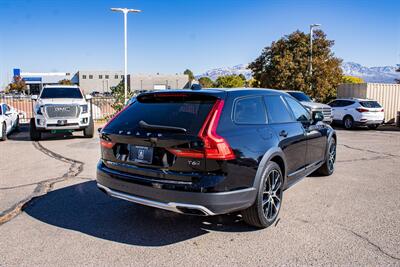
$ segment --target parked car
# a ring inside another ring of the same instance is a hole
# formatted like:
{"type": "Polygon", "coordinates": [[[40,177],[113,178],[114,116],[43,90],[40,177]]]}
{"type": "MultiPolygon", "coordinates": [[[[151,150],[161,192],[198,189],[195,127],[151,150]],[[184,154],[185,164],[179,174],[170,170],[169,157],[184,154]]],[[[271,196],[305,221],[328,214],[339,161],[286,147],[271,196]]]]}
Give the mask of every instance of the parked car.
{"type": "Polygon", "coordinates": [[[91,138],[94,134],[94,124],[93,119],[91,116],[91,107],[87,100],[91,99],[91,95],[84,96],[78,86],[72,85],[48,85],[43,88],[39,96],[33,94],[32,99],[36,101],[34,105],[34,118],[31,119],[30,124],[30,138],[35,141],[40,140],[42,132],[52,132],[50,133],[62,132],[83,131],[85,137],[91,138]]]}
{"type": "Polygon", "coordinates": [[[98,97],[102,95],[101,94],[99,91],[94,91],[89,94],[94,97],[98,97]]]}
{"type": "Polygon", "coordinates": [[[151,92],[138,95],[135,102],[127,106],[106,125],[100,132],[101,158],[97,167],[97,181],[99,189],[111,196],[149,206],[191,215],[214,215],[241,211],[244,220],[251,225],[262,228],[270,226],[276,219],[281,207],[283,192],[300,179],[316,171],[323,175],[331,175],[334,171],[334,165],[336,157],[336,133],[330,126],[322,122],[323,114],[318,111],[311,114],[295,99],[289,95],[275,90],[261,89],[208,89],[206,90],[178,90],[151,92]]]}
{"type": "Polygon", "coordinates": [[[374,100],[363,99],[353,98],[345,98],[341,99],[337,99],[330,102],[329,104],[332,108],[333,118],[334,122],[340,123],[347,129],[351,129],[357,126],[366,126],[371,129],[375,129],[384,122],[384,110],[378,102],[374,100]]]}
{"type": "Polygon", "coordinates": [[[288,94],[300,101],[302,105],[303,105],[311,110],[311,112],[318,111],[322,112],[324,116],[324,122],[329,124],[332,123],[332,113],[331,108],[328,104],[318,103],[314,101],[308,95],[303,92],[299,91],[286,91],[288,94]]]}
{"type": "Polygon", "coordinates": [[[11,133],[13,131],[15,131],[19,129],[19,115],[17,111],[12,107],[4,103],[0,103],[0,139],[1,141],[5,141],[7,139],[7,135],[11,133]]]}

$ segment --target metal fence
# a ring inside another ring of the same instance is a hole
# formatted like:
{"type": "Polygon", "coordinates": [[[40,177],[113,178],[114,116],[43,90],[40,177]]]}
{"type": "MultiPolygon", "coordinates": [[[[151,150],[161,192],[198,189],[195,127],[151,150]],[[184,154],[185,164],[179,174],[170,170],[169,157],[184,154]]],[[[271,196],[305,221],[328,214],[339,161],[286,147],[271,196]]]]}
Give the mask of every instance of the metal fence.
{"type": "MultiPolygon", "coordinates": [[[[33,107],[34,103],[30,96],[16,96],[6,95],[0,97],[0,103],[5,103],[10,106],[14,108],[18,111],[21,124],[22,123],[29,123],[30,119],[34,117],[33,107]]],[[[92,107],[94,120],[97,121],[108,120],[116,112],[112,106],[115,100],[113,97],[93,97],[90,101],[92,107]]]]}

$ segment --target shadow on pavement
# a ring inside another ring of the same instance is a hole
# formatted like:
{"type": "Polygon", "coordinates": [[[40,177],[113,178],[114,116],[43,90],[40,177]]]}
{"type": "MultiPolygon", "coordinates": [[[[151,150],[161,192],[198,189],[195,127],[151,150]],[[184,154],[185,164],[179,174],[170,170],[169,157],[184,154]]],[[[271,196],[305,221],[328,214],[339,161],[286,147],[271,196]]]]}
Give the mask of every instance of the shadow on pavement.
{"type": "MultiPolygon", "coordinates": [[[[48,133],[44,132],[46,133],[42,133],[42,137],[40,141],[52,141],[56,140],[73,139],[87,139],[82,135],[84,134],[79,133],[74,135],[71,133],[58,133],[54,134],[48,133]]],[[[29,133],[29,124],[21,124],[20,127],[19,131],[15,132],[15,131],[9,134],[8,137],[9,140],[20,141],[31,141],[29,133]]]]}
{"type": "Polygon", "coordinates": [[[95,180],[52,191],[35,201],[25,209],[26,213],[36,219],[55,226],[76,231],[99,238],[132,245],[147,246],[163,246],[183,241],[214,231],[234,232],[253,231],[256,229],[248,226],[242,221],[238,215],[229,215],[209,217],[201,217],[184,215],[143,206],[109,197],[97,189],[95,180]]]}

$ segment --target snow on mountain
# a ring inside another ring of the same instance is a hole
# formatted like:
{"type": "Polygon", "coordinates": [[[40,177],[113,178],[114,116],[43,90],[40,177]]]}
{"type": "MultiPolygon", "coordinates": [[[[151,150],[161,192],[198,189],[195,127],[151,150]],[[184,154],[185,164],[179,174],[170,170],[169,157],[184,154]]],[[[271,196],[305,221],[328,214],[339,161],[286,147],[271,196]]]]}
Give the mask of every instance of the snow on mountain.
{"type": "MultiPolygon", "coordinates": [[[[396,71],[396,67],[392,66],[372,67],[365,67],[360,64],[352,62],[346,62],[342,64],[342,68],[344,75],[356,76],[363,78],[366,82],[385,83],[394,83],[396,79],[400,79],[400,73],[396,71]]],[[[249,80],[252,76],[252,72],[247,68],[248,64],[241,64],[231,67],[225,67],[212,69],[202,74],[196,76],[197,79],[205,76],[215,80],[220,76],[237,74],[235,75],[243,74],[249,80]]]]}

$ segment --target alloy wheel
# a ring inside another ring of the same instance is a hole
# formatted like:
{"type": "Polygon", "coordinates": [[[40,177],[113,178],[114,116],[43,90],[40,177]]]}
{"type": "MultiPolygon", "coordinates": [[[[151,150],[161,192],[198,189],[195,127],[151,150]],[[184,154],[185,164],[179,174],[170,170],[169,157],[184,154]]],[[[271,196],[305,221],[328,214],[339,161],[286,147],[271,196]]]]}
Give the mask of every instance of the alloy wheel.
{"type": "Polygon", "coordinates": [[[344,124],[345,124],[345,128],[348,129],[352,128],[353,124],[353,122],[351,118],[346,118],[344,124]]]}
{"type": "Polygon", "coordinates": [[[263,195],[262,202],[262,206],[265,219],[270,222],[274,221],[279,212],[281,204],[282,194],[282,177],[279,171],[273,168],[269,173],[264,185],[263,195]]]}
{"type": "Polygon", "coordinates": [[[334,164],[336,159],[336,146],[335,141],[332,141],[332,142],[329,148],[328,162],[328,166],[329,170],[330,171],[332,172],[334,168],[334,164]]]}

